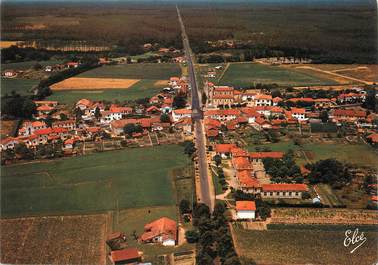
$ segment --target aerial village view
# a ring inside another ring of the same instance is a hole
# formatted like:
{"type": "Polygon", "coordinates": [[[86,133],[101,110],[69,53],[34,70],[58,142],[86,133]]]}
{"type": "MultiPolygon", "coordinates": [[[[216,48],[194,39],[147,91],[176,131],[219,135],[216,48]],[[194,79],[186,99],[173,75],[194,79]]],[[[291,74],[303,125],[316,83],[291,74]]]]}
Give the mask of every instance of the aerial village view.
{"type": "Polygon", "coordinates": [[[378,263],[378,124],[377,85],[378,79],[377,8],[375,0],[344,0],[171,1],[56,1],[6,0],[1,3],[1,177],[0,264],[54,264],[253,265],[325,264],[336,265],[369,265],[378,263]]]}

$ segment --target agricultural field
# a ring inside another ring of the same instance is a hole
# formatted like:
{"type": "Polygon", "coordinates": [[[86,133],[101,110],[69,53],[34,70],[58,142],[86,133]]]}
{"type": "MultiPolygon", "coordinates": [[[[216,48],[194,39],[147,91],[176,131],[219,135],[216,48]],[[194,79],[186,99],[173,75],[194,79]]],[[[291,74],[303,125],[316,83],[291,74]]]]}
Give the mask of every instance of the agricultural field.
{"type": "Polygon", "coordinates": [[[378,225],[378,212],[373,210],[359,209],[341,209],[319,208],[273,208],[272,213],[271,224],[325,224],[330,225],[334,224],[363,225],[378,225]]]}
{"type": "Polygon", "coordinates": [[[235,232],[237,239],[236,247],[241,255],[250,259],[259,264],[324,264],[343,265],[347,264],[354,265],[367,265],[374,264],[378,258],[376,255],[376,247],[378,243],[378,231],[364,231],[362,227],[358,231],[363,232],[367,240],[363,245],[354,252],[350,253],[353,248],[352,246],[344,247],[343,242],[345,238],[345,230],[350,229],[350,226],[345,226],[341,229],[329,230],[325,231],[319,230],[312,230],[280,229],[263,231],[247,230],[236,228],[235,232]]]}
{"type": "Polygon", "coordinates": [[[96,214],[98,215],[74,216],[29,217],[28,218],[4,219],[0,219],[1,235],[1,264],[7,264],[106,264],[106,251],[104,242],[107,234],[108,219],[106,214],[96,214]]]}
{"type": "Polygon", "coordinates": [[[167,145],[150,148],[125,149],[57,160],[10,165],[1,167],[1,216],[15,216],[77,213],[85,213],[130,208],[175,205],[176,201],[172,179],[172,170],[186,165],[187,161],[183,153],[182,147],[175,145],[167,145]]]}
{"type": "Polygon", "coordinates": [[[312,73],[306,73],[291,69],[279,66],[273,66],[254,63],[232,63],[228,68],[218,83],[221,85],[228,85],[238,87],[251,87],[255,84],[259,83],[266,84],[273,84],[273,83],[284,86],[302,86],[325,85],[334,85],[339,83],[330,78],[321,77],[316,74],[316,72],[312,73]]]}
{"type": "Polygon", "coordinates": [[[313,162],[330,158],[334,158],[342,162],[354,164],[361,166],[376,167],[377,153],[372,147],[362,143],[343,143],[338,141],[318,142],[305,140],[301,146],[295,145],[292,139],[281,138],[279,142],[275,143],[259,144],[254,144],[247,139],[248,146],[247,147],[249,151],[256,151],[256,148],[260,148],[264,147],[268,148],[272,151],[279,151],[286,152],[290,149],[296,151],[298,158],[297,163],[302,164],[309,162],[307,161],[313,162]],[[365,154],[362,158],[360,154],[365,154]]]}
{"type": "Polygon", "coordinates": [[[138,64],[128,64],[110,65],[106,65],[84,72],[76,77],[101,78],[112,78],[135,79],[146,79],[163,80],[167,80],[173,76],[180,76],[181,72],[179,64],[169,63],[163,63],[159,64],[155,63],[142,63],[138,64]]]}
{"type": "Polygon", "coordinates": [[[136,79],[102,78],[97,78],[71,77],[60,82],[56,83],[51,86],[52,91],[80,90],[91,90],[112,89],[127,89],[135,84],[141,80],[136,79]]]}
{"type": "Polygon", "coordinates": [[[1,94],[2,96],[8,94],[10,95],[12,91],[13,91],[21,95],[27,95],[32,94],[31,90],[33,86],[37,85],[40,82],[37,80],[26,79],[8,78],[1,78],[1,94]]]}
{"type": "MultiPolygon", "coordinates": [[[[307,66],[324,71],[327,71],[349,77],[360,79],[369,82],[378,82],[378,65],[374,64],[367,65],[359,64],[312,64],[303,66],[307,66]]],[[[293,66],[290,66],[296,68],[299,66],[293,66]]]]}
{"type": "Polygon", "coordinates": [[[64,104],[72,105],[76,103],[79,99],[85,98],[94,101],[112,101],[119,100],[117,101],[135,100],[140,98],[151,97],[161,91],[162,88],[167,87],[163,84],[159,83],[155,80],[144,79],[139,81],[130,87],[126,89],[112,89],[80,90],[74,90],[54,91],[52,95],[47,98],[50,100],[56,100],[64,104]]]}
{"type": "Polygon", "coordinates": [[[57,100],[62,103],[72,105],[82,98],[86,98],[95,101],[102,101],[100,100],[112,101],[116,100],[120,101],[133,100],[141,98],[150,97],[161,91],[161,89],[167,86],[169,78],[173,76],[181,76],[181,69],[179,64],[126,64],[122,65],[106,65],[83,73],[75,77],[67,79],[52,86],[53,93],[48,100],[57,100]]]}

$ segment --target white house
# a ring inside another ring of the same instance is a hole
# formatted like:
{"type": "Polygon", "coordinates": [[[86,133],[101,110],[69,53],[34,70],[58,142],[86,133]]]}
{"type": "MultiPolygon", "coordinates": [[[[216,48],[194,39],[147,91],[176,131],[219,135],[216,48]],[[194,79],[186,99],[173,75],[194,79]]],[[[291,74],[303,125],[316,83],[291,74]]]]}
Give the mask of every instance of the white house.
{"type": "Polygon", "coordinates": [[[255,219],[256,206],[254,201],[236,201],[236,215],[237,219],[255,219]]]}
{"type": "Polygon", "coordinates": [[[172,111],[172,117],[174,122],[176,122],[180,120],[180,119],[187,118],[191,118],[192,112],[192,110],[188,109],[177,109],[172,111]]]}
{"type": "Polygon", "coordinates": [[[272,96],[270,95],[261,94],[257,94],[254,98],[255,104],[255,106],[271,106],[272,104],[272,96]]]}
{"type": "Polygon", "coordinates": [[[303,108],[291,108],[291,113],[292,117],[300,121],[304,121],[307,120],[305,113],[305,109],[303,108]]]}

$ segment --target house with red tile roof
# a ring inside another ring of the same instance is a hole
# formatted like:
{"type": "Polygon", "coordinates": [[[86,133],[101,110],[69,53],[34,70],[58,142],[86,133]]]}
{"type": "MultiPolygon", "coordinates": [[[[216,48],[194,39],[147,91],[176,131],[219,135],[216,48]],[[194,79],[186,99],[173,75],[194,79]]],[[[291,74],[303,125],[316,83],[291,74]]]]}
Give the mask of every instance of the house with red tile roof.
{"type": "Polygon", "coordinates": [[[137,264],[142,261],[142,257],[141,256],[136,248],[127,248],[129,249],[115,250],[110,252],[109,258],[112,263],[113,264],[117,265],[122,264],[137,264]]]}
{"type": "Polygon", "coordinates": [[[268,158],[278,159],[282,159],[284,155],[284,153],[282,152],[250,152],[249,155],[250,159],[252,163],[261,163],[263,159],[268,158]]]}
{"type": "Polygon", "coordinates": [[[0,142],[0,151],[8,150],[13,150],[18,143],[20,142],[19,139],[12,137],[6,137],[8,138],[1,139],[0,142]]]}
{"type": "Polygon", "coordinates": [[[261,94],[257,94],[254,98],[254,105],[257,106],[271,106],[272,104],[272,97],[271,95],[261,94]]]}
{"type": "Polygon", "coordinates": [[[279,103],[283,101],[283,99],[279,97],[276,97],[272,99],[273,106],[277,106],[279,103]]]}
{"type": "Polygon", "coordinates": [[[52,128],[65,128],[69,130],[70,131],[76,129],[76,124],[75,120],[67,120],[63,121],[57,121],[52,123],[52,128]]]}
{"type": "Polygon", "coordinates": [[[229,121],[237,118],[240,114],[241,113],[240,110],[234,109],[214,109],[210,110],[206,110],[204,114],[205,118],[209,118],[217,120],[222,122],[223,121],[229,121]]]}
{"type": "Polygon", "coordinates": [[[236,212],[236,218],[239,220],[243,220],[247,219],[248,220],[255,219],[256,215],[255,216],[256,209],[256,205],[254,201],[236,201],[236,208],[235,206],[236,212]]]}
{"type": "Polygon", "coordinates": [[[181,119],[184,118],[191,118],[192,114],[192,110],[190,109],[176,109],[172,111],[172,118],[174,122],[176,122],[181,119]]]}
{"type": "Polygon", "coordinates": [[[177,236],[177,225],[175,221],[166,217],[163,217],[150,223],[144,226],[144,232],[139,239],[144,243],[160,243],[165,246],[173,246],[176,244],[177,236]]]}
{"type": "Polygon", "coordinates": [[[18,135],[23,136],[28,136],[34,133],[34,131],[38,130],[45,129],[47,128],[47,124],[43,121],[35,121],[33,122],[29,121],[25,121],[22,125],[18,132],[18,135]]]}
{"type": "Polygon", "coordinates": [[[308,186],[305,184],[292,184],[281,183],[277,184],[263,184],[262,187],[261,195],[263,199],[286,198],[294,198],[301,199],[303,193],[308,191],[308,186]]]}
{"type": "Polygon", "coordinates": [[[366,111],[353,109],[336,109],[331,112],[331,117],[332,117],[334,121],[348,121],[353,122],[359,119],[365,118],[367,115],[366,111]]]}
{"type": "Polygon", "coordinates": [[[193,130],[193,123],[191,118],[183,118],[174,123],[174,127],[177,129],[181,130],[186,134],[192,134],[193,130]]]}
{"type": "Polygon", "coordinates": [[[290,111],[291,113],[291,117],[298,120],[299,121],[304,121],[308,119],[307,117],[306,119],[306,112],[304,108],[296,108],[292,107],[290,111]]]}
{"type": "Polygon", "coordinates": [[[230,156],[231,152],[232,149],[238,147],[234,144],[216,144],[214,147],[215,152],[219,155],[220,155],[224,158],[226,158],[230,156]]]}
{"type": "Polygon", "coordinates": [[[249,161],[250,160],[246,157],[233,157],[232,159],[232,163],[233,167],[237,170],[253,170],[253,168],[249,161]]]}
{"type": "Polygon", "coordinates": [[[222,106],[228,106],[230,107],[235,103],[234,98],[234,89],[233,87],[225,86],[209,86],[209,105],[210,105],[217,108],[217,107],[222,106]]]}

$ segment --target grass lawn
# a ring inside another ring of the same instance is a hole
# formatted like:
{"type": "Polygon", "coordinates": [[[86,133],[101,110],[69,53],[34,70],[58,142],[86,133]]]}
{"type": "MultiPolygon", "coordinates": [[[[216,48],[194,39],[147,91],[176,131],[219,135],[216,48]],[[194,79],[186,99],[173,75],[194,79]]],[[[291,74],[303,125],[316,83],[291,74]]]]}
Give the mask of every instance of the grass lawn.
{"type": "Polygon", "coordinates": [[[164,85],[155,85],[156,80],[151,80],[145,79],[139,81],[135,84],[129,88],[125,89],[116,89],[92,90],[80,90],[54,91],[52,95],[47,99],[52,100],[56,100],[62,103],[72,105],[76,103],[79,100],[83,98],[89,99],[93,101],[100,101],[104,100],[109,101],[119,100],[117,101],[133,100],[141,98],[150,97],[158,93],[161,89],[165,87],[164,85]]]}
{"type": "Polygon", "coordinates": [[[250,87],[258,83],[270,84],[274,83],[285,86],[287,85],[298,86],[325,85],[334,85],[338,83],[330,79],[322,78],[318,77],[314,74],[300,72],[293,69],[284,68],[279,66],[272,66],[253,63],[232,63],[218,84],[223,85],[229,85],[237,87],[250,87]]]}
{"type": "Polygon", "coordinates": [[[344,247],[343,243],[345,236],[345,230],[350,229],[349,225],[342,229],[335,229],[335,231],[307,230],[297,230],[293,229],[283,230],[254,231],[254,230],[235,229],[238,245],[243,256],[253,260],[259,264],[303,264],[307,263],[318,264],[330,264],[339,265],[350,264],[367,265],[374,264],[377,259],[376,247],[378,243],[378,231],[366,231],[360,228],[359,233],[364,232],[367,241],[352,254],[350,252],[355,246],[344,247]]]}
{"type": "Polygon", "coordinates": [[[62,61],[60,60],[47,60],[45,61],[29,61],[12,63],[2,64],[2,68],[4,69],[23,70],[27,70],[33,67],[37,63],[43,66],[58,64],[62,63],[62,61]]]}
{"type": "Polygon", "coordinates": [[[107,65],[100,67],[94,69],[83,73],[76,77],[84,77],[107,78],[114,78],[137,79],[144,79],[167,80],[173,76],[181,76],[181,69],[179,64],[169,63],[163,63],[159,64],[155,63],[148,63],[144,64],[133,64],[111,65],[107,65]]]}
{"type": "Polygon", "coordinates": [[[172,181],[172,168],[186,166],[186,160],[181,147],[176,145],[166,145],[152,148],[126,149],[89,155],[42,162],[37,162],[6,166],[1,167],[1,208],[3,216],[50,214],[57,213],[86,213],[90,212],[150,206],[175,205],[176,201],[172,181]]]}
{"type": "Polygon", "coordinates": [[[12,91],[14,91],[21,95],[27,95],[32,93],[30,91],[33,86],[38,84],[40,82],[37,80],[24,79],[20,79],[12,78],[13,79],[5,78],[1,78],[1,94],[2,96],[6,94],[7,93],[10,95],[12,91]]]}

